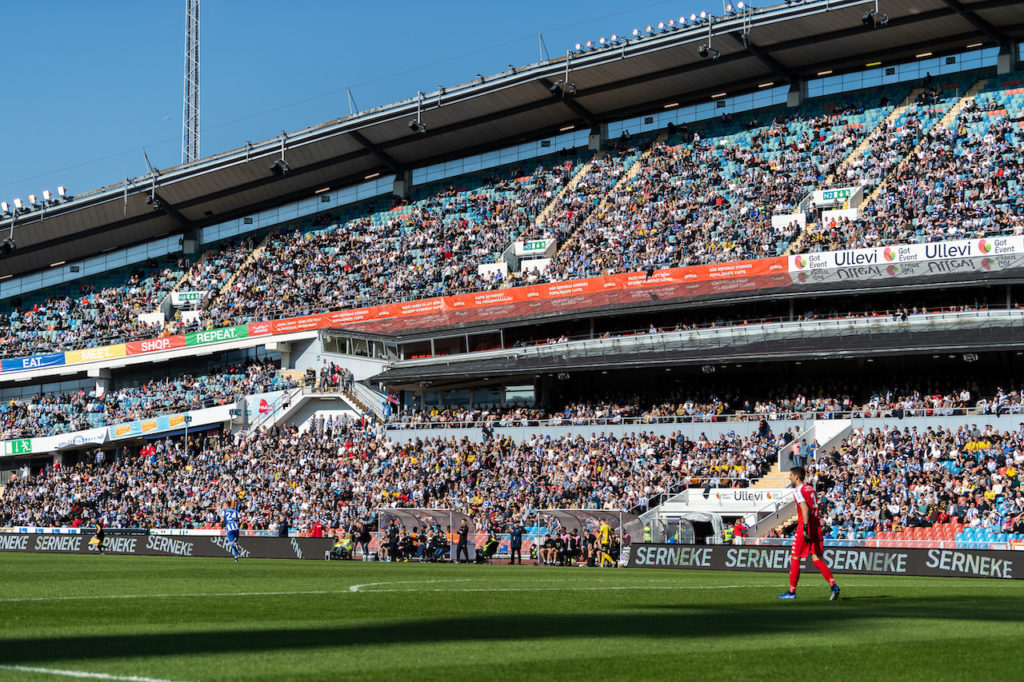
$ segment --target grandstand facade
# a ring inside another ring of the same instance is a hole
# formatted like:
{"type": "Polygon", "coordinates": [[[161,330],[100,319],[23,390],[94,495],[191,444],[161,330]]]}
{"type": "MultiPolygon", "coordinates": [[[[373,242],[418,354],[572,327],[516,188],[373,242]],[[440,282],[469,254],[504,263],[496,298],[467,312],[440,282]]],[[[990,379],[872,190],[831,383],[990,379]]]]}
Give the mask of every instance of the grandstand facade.
{"type": "Polygon", "coordinates": [[[381,505],[424,507],[429,499],[474,515],[478,526],[495,531],[542,508],[622,508],[647,516],[691,488],[765,487],[793,463],[791,446],[826,421],[843,421],[816,454],[837,539],[966,522],[971,542],[1012,543],[1024,537],[1024,505],[1020,491],[1024,350],[1024,200],[1020,150],[1024,143],[1023,9],[1018,2],[910,0],[889,11],[884,25],[863,21],[865,3],[836,1],[783,4],[637,36],[309,129],[4,218],[11,221],[18,249],[0,262],[0,394],[4,397],[1,525],[64,525],[103,513],[145,527],[211,524],[209,505],[245,490],[249,528],[349,526],[381,505]],[[208,497],[171,495],[205,480],[191,458],[226,458],[235,468],[208,497]],[[254,482],[290,470],[293,460],[307,462],[307,477],[292,481],[295,499],[254,482]],[[118,487],[157,468],[167,490],[144,499],[118,487]],[[718,55],[713,61],[697,54],[710,29],[718,55]],[[420,107],[427,129],[412,132],[407,119],[420,107]],[[358,460],[386,461],[373,475],[358,460]],[[288,173],[267,171],[281,157],[288,173]]]}

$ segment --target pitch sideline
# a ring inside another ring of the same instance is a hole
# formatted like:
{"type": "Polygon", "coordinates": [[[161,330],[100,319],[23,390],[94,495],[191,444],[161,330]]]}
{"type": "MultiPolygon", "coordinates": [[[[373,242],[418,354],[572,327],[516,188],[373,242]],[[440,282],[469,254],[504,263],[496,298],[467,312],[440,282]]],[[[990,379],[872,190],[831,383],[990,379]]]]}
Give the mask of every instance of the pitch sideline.
{"type": "Polygon", "coordinates": [[[126,676],[80,671],[0,664],[0,670],[8,670],[12,671],[65,677],[134,682],[176,682],[168,679],[134,676],[126,676]]]}

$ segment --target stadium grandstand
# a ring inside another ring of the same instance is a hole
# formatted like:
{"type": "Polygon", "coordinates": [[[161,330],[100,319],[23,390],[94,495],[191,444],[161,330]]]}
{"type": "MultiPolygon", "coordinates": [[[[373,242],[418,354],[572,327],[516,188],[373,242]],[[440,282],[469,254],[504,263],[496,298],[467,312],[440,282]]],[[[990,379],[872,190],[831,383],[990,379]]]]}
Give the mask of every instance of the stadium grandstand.
{"type": "Polygon", "coordinates": [[[1007,549],[1024,546],[1024,178],[1024,4],[1007,0],[905,0],[874,12],[855,0],[810,0],[651,27],[554,58],[97,189],[0,214],[12,240],[0,261],[0,527],[80,527],[104,518],[114,527],[219,528],[218,504],[237,499],[243,532],[301,534],[374,525],[380,508],[448,508],[472,520],[479,544],[521,523],[540,534],[545,510],[615,510],[640,518],[645,540],[666,538],[690,522],[700,543],[718,543],[735,520],[746,520],[749,542],[782,542],[797,514],[781,500],[787,470],[806,463],[820,493],[829,544],[1007,549]]]}

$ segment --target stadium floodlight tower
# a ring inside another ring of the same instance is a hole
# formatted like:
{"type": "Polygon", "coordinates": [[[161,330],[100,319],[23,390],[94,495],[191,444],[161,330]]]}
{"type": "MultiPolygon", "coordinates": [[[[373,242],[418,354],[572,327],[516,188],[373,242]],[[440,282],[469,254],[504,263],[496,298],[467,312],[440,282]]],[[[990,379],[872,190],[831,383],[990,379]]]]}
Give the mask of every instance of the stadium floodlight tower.
{"type": "Polygon", "coordinates": [[[186,0],[186,37],[183,108],[182,123],[182,150],[181,163],[188,163],[198,160],[200,153],[200,17],[199,0],[186,0]]]}

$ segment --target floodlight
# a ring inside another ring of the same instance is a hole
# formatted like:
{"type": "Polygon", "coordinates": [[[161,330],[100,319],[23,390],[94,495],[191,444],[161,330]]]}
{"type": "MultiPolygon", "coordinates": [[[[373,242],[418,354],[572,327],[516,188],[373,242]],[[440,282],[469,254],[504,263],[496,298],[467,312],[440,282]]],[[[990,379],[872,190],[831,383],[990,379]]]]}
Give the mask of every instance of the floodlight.
{"type": "Polygon", "coordinates": [[[6,257],[12,255],[16,248],[16,244],[12,238],[9,238],[0,243],[0,257],[6,257]]]}
{"type": "Polygon", "coordinates": [[[734,9],[733,5],[731,4],[726,4],[724,10],[728,13],[732,13],[734,9]]]}
{"type": "Polygon", "coordinates": [[[746,8],[745,3],[741,1],[742,2],[738,2],[736,6],[738,10],[743,10],[746,8]]]}
{"type": "Polygon", "coordinates": [[[698,17],[695,13],[691,13],[690,18],[689,18],[691,22],[696,22],[698,18],[698,17]]]}
{"type": "Polygon", "coordinates": [[[28,194],[28,204],[33,205],[37,204],[37,199],[36,195],[32,194],[28,194]]]}
{"type": "Polygon", "coordinates": [[[48,203],[52,200],[52,196],[49,190],[43,190],[42,194],[43,200],[44,202],[48,203]]]}
{"type": "Polygon", "coordinates": [[[21,199],[16,197],[13,201],[14,206],[16,210],[21,210],[23,207],[23,203],[21,199]]]}
{"type": "Polygon", "coordinates": [[[68,198],[66,188],[63,186],[58,186],[57,191],[59,197],[63,199],[68,198]]]}
{"type": "Polygon", "coordinates": [[[604,46],[606,42],[606,41],[605,37],[601,36],[598,42],[602,46],[604,46]]]}
{"type": "Polygon", "coordinates": [[[619,39],[619,35],[618,37],[617,34],[611,34],[610,39],[611,43],[617,43],[619,39]]]}
{"type": "Polygon", "coordinates": [[[632,32],[632,35],[635,37],[639,37],[640,31],[638,28],[634,28],[632,32]]]}
{"type": "Polygon", "coordinates": [[[5,214],[10,212],[10,207],[8,202],[4,201],[0,203],[0,213],[5,213],[5,214]]]}
{"type": "Polygon", "coordinates": [[[697,50],[699,56],[703,58],[707,58],[709,54],[708,46],[701,44],[697,50]]]}
{"type": "Polygon", "coordinates": [[[659,22],[657,26],[658,30],[664,30],[665,28],[665,23],[663,22],[659,22]]]}
{"type": "Polygon", "coordinates": [[[290,167],[284,159],[279,159],[272,164],[270,168],[270,172],[273,176],[280,177],[284,176],[290,171],[290,167]]]}
{"type": "Polygon", "coordinates": [[[582,43],[578,42],[575,45],[575,49],[576,51],[580,51],[584,48],[583,47],[582,43]]]}
{"type": "Polygon", "coordinates": [[[649,34],[653,33],[653,28],[650,24],[645,27],[645,31],[649,34]]]}
{"type": "Polygon", "coordinates": [[[707,12],[702,10],[699,14],[701,21],[706,20],[708,16],[707,12]]]}

